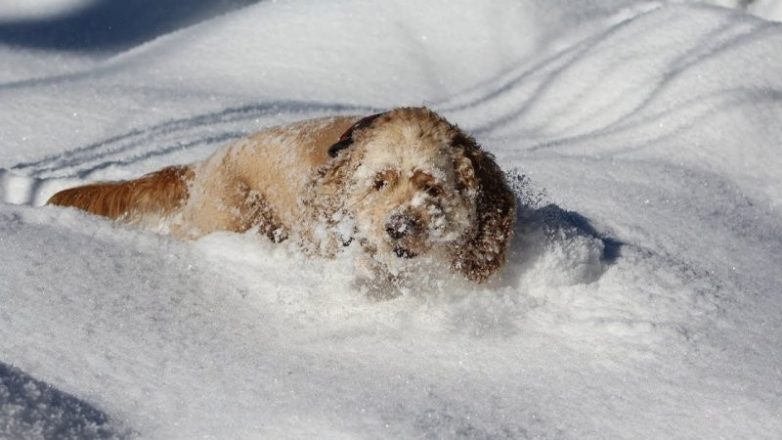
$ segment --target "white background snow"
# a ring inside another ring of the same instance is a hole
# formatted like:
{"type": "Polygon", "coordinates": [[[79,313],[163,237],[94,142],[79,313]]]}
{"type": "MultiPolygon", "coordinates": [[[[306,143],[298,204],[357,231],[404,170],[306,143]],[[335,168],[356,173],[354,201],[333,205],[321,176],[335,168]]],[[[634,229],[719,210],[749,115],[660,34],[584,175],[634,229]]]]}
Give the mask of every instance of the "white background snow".
{"type": "Polygon", "coordinates": [[[192,1],[186,11],[176,2],[141,2],[140,15],[112,13],[102,0],[27,2],[4,0],[0,10],[0,438],[253,439],[257,438],[782,439],[782,34],[780,2],[756,0],[745,12],[740,1],[716,2],[734,9],[683,1],[335,1],[192,1]],[[478,287],[438,273],[399,298],[381,303],[367,299],[353,286],[350,258],[312,260],[250,234],[219,233],[191,243],[116,224],[74,210],[41,206],[56,189],[93,180],[128,178],[171,164],[200,160],[220,146],[262,127],[322,115],[367,113],[396,106],[427,104],[475,135],[509,173],[522,203],[511,259],[498,280],[478,287]]]}

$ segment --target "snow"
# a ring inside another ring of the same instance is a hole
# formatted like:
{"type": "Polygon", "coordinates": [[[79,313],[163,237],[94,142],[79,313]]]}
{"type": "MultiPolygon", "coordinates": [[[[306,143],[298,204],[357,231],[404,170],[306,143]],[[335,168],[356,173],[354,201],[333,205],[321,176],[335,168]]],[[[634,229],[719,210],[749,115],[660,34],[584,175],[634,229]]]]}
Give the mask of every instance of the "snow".
{"type": "Polygon", "coordinates": [[[34,2],[27,0],[3,0],[0,4],[3,7],[0,11],[0,21],[8,22],[14,20],[28,20],[61,16],[67,14],[88,6],[93,0],[38,0],[34,2]]]}
{"type": "MultiPolygon", "coordinates": [[[[588,1],[384,2],[261,2],[112,51],[68,50],[5,42],[0,31],[0,265],[0,437],[21,438],[631,438],[779,438],[782,434],[782,159],[778,153],[782,131],[781,25],[739,11],[689,2],[588,1]],[[356,289],[350,252],[332,261],[310,259],[251,234],[216,233],[191,243],[92,217],[74,210],[41,206],[55,190],[82,182],[132,177],[167,165],[202,159],[217,147],[265,126],[342,112],[365,114],[393,106],[427,104],[475,135],[507,171],[523,205],[509,262],[499,278],[479,287],[447,274],[420,273],[401,297],[384,302],[366,298],[356,289]]],[[[748,11],[772,20],[780,2],[756,1],[748,11]]]]}
{"type": "Polygon", "coordinates": [[[749,13],[769,20],[778,21],[782,21],[782,3],[776,0],[712,0],[708,2],[722,7],[739,8],[744,10],[749,13]]]}

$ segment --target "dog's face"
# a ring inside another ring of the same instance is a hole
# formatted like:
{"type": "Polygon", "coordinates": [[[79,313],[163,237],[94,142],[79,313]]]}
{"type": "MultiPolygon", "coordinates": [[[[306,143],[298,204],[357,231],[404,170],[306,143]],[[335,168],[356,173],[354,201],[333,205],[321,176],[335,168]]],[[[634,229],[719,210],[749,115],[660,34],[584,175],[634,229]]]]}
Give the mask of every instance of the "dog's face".
{"type": "Polygon", "coordinates": [[[427,254],[449,264],[452,269],[477,282],[483,282],[505,263],[505,253],[512,234],[515,216],[515,199],[492,155],[482,150],[474,140],[427,108],[401,108],[359,120],[328,148],[328,153],[333,159],[326,162],[309,183],[301,202],[308,218],[325,225],[307,230],[307,237],[316,253],[333,255],[337,246],[357,241],[377,260],[392,268],[391,262],[399,262],[427,254]]]}
{"type": "Polygon", "coordinates": [[[448,246],[462,239],[468,233],[476,215],[476,190],[472,166],[460,147],[455,142],[460,133],[456,128],[426,109],[401,109],[382,115],[367,128],[355,134],[354,144],[350,146],[360,158],[347,188],[346,208],[352,217],[363,245],[373,251],[376,257],[410,259],[427,253],[448,252],[448,246]]]}

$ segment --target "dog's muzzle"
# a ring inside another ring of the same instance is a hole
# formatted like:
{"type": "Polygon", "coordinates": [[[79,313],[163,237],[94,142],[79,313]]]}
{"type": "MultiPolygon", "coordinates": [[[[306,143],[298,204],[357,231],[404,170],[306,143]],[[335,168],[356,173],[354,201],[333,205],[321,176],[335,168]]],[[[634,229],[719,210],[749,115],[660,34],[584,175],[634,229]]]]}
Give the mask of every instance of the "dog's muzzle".
{"type": "Polygon", "coordinates": [[[413,239],[420,234],[422,228],[421,223],[416,217],[408,214],[401,214],[397,213],[390,216],[385,223],[385,230],[387,234],[393,241],[393,251],[397,257],[409,259],[418,255],[405,246],[406,239],[413,239]]]}
{"type": "Polygon", "coordinates": [[[394,240],[398,240],[417,234],[420,229],[420,221],[409,215],[403,214],[393,214],[387,219],[385,226],[385,230],[389,237],[394,240]]]}
{"type": "Polygon", "coordinates": [[[395,246],[394,249],[394,253],[395,253],[397,257],[408,259],[413,258],[417,256],[417,254],[407,249],[403,248],[399,246],[395,246]]]}

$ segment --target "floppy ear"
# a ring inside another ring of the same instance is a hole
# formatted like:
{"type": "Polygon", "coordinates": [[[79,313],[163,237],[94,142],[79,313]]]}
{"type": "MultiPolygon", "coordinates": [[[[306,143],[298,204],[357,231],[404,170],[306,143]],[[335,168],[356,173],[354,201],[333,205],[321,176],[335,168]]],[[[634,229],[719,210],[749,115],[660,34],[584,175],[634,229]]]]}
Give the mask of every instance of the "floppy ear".
{"type": "MultiPolygon", "coordinates": [[[[334,227],[348,213],[345,205],[347,188],[363,156],[363,148],[351,148],[342,152],[334,159],[328,162],[315,172],[307,183],[301,201],[304,215],[311,224],[321,224],[334,227]]],[[[301,238],[308,242],[311,252],[322,255],[331,256],[336,253],[337,249],[349,241],[351,237],[343,237],[334,230],[330,234],[324,235],[316,231],[311,231],[301,238]]]]}
{"type": "Polygon", "coordinates": [[[505,181],[504,175],[491,154],[481,150],[475,140],[460,132],[455,139],[455,147],[463,154],[463,158],[457,161],[455,165],[459,191],[466,197],[475,197],[476,225],[461,246],[456,248],[452,260],[452,266],[470,279],[479,282],[483,281],[499,269],[505,261],[506,251],[512,237],[515,217],[515,196],[505,181]]]}
{"type": "Polygon", "coordinates": [[[364,152],[359,149],[351,148],[319,168],[307,184],[304,201],[308,204],[307,210],[314,208],[329,216],[339,210],[345,198],[344,193],[346,186],[350,181],[356,169],[360,163],[360,159],[364,152]]]}

